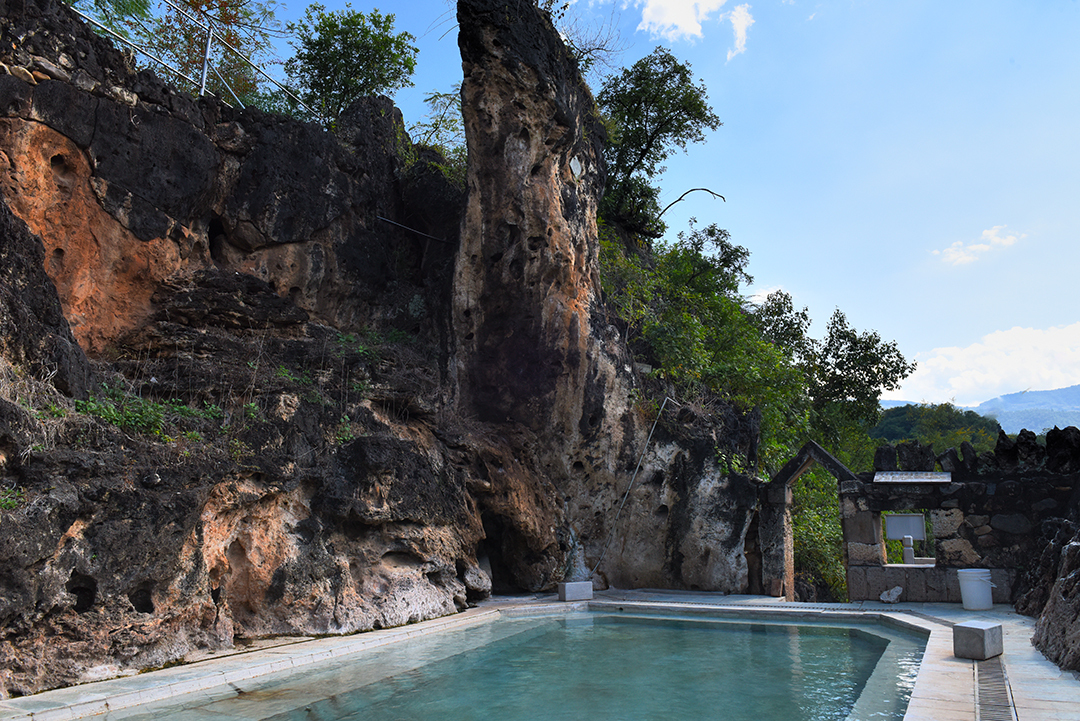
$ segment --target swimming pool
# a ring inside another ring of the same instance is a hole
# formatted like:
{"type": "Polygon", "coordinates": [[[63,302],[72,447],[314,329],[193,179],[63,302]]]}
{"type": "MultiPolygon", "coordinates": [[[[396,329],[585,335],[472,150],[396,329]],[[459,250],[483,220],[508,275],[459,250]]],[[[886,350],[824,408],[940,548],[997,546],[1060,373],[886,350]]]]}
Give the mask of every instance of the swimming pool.
{"type": "Polygon", "coordinates": [[[489,623],[420,636],[297,672],[265,676],[236,687],[220,688],[166,704],[139,707],[107,715],[111,719],[255,719],[292,720],[473,719],[722,719],[726,721],[902,719],[924,648],[923,638],[870,624],[786,623],[771,621],[740,621],[663,613],[585,612],[540,616],[504,617],[489,623]]]}

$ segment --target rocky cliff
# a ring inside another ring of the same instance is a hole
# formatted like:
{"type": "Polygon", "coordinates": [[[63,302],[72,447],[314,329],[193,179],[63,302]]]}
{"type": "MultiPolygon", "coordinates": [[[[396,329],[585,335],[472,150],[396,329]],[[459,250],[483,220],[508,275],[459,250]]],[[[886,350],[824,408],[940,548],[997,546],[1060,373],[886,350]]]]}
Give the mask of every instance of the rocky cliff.
{"type": "Polygon", "coordinates": [[[457,191],[405,134],[399,112],[384,98],[351,107],[333,135],[311,125],[181,94],[89,32],[58,0],[0,0],[0,194],[0,491],[0,694],[13,695],[158,665],[257,635],[354,632],[450,614],[496,590],[543,590],[570,576],[618,586],[688,587],[735,592],[747,589],[746,537],[758,505],[758,482],[722,468],[717,458],[751,453],[755,425],[727,406],[669,403],[646,446],[664,390],[639,377],[598,295],[595,208],[604,180],[594,103],[549,21],[527,0],[463,0],[459,7],[469,168],[466,192],[457,191]]]}

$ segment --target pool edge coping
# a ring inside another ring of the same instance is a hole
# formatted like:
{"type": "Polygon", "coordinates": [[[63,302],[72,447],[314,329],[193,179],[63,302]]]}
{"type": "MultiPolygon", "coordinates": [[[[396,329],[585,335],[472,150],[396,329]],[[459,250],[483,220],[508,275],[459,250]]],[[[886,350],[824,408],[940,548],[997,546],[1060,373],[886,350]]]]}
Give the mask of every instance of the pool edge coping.
{"type": "Polygon", "coordinates": [[[975,717],[975,662],[952,657],[951,622],[911,611],[851,608],[820,609],[783,604],[756,605],[709,603],[606,599],[566,602],[536,598],[528,600],[497,599],[463,612],[399,627],[339,636],[328,636],[210,658],[167,668],[52,690],[20,698],[0,700],[0,721],[72,721],[208,690],[290,669],[300,669],[324,661],[402,641],[414,636],[484,623],[500,616],[557,615],[586,610],[604,611],[619,608],[651,609],[732,618],[749,616],[779,620],[870,621],[926,636],[926,647],[904,719],[934,718],[943,721],[966,721],[975,717]],[[942,679],[947,680],[948,691],[942,691],[942,679]],[[960,713],[941,714],[952,709],[960,713]]]}

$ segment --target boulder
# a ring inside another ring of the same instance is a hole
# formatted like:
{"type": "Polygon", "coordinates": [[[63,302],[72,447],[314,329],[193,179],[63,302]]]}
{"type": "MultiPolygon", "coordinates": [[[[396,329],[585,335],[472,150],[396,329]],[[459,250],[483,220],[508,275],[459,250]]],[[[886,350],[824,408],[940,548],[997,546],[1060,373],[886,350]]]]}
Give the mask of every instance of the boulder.
{"type": "Polygon", "coordinates": [[[896,447],[899,467],[901,471],[933,472],[935,468],[936,457],[931,446],[925,446],[915,441],[899,443],[896,447]]]}
{"type": "Polygon", "coordinates": [[[893,472],[899,470],[897,463],[897,451],[895,447],[891,445],[882,445],[875,450],[874,459],[874,470],[884,472],[893,472]]]}
{"type": "Polygon", "coordinates": [[[1017,456],[1017,461],[1020,466],[1030,469],[1035,469],[1042,466],[1046,458],[1046,449],[1038,443],[1036,434],[1029,430],[1023,429],[1018,433],[1015,448],[1017,456]]]}
{"type": "Polygon", "coordinates": [[[1047,470],[1057,473],[1074,473],[1080,470],[1080,430],[1072,425],[1061,430],[1055,426],[1046,433],[1047,470]]]}
{"type": "Polygon", "coordinates": [[[1080,670],[1080,614],[1080,533],[1076,533],[1068,541],[1052,547],[1057,551],[1055,580],[1037,622],[1032,642],[1049,659],[1065,670],[1080,670]]]}

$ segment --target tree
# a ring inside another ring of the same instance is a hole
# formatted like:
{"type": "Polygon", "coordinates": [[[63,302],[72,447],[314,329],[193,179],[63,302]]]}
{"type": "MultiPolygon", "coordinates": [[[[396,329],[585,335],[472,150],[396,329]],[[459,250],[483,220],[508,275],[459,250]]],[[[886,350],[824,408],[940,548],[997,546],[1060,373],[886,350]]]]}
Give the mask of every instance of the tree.
{"type": "Polygon", "coordinates": [[[458,188],[464,189],[467,175],[467,154],[459,83],[449,92],[432,91],[423,99],[430,109],[425,118],[409,127],[409,133],[415,145],[433,148],[441,154],[446,163],[439,164],[440,171],[458,188]]]}
{"type": "Polygon", "coordinates": [[[303,21],[288,24],[288,29],[296,35],[298,41],[293,44],[295,55],[286,64],[286,71],[299,89],[301,99],[320,114],[329,123],[333,123],[346,108],[360,98],[394,91],[412,85],[410,78],[415,69],[417,48],[411,44],[416,38],[407,32],[393,34],[395,14],[382,15],[375,9],[366,15],[353,10],[348,3],[345,10],[329,12],[318,3],[308,6],[303,21]]]}
{"type": "Polygon", "coordinates": [[[884,342],[876,331],[859,332],[850,326],[843,312],[836,308],[829,321],[824,341],[817,345],[808,374],[812,404],[812,427],[824,443],[839,441],[845,426],[857,426],[865,433],[878,422],[880,411],[879,399],[883,390],[895,390],[901,381],[914,371],[915,365],[907,362],[894,342],[884,342]]]}
{"type": "MultiPolygon", "coordinates": [[[[180,0],[177,7],[171,4],[159,4],[154,15],[148,22],[133,21],[132,28],[141,36],[143,45],[196,83],[201,81],[204,57],[207,47],[207,25],[213,29],[206,83],[206,91],[230,103],[238,99],[245,104],[259,92],[264,79],[251,65],[268,65],[272,56],[272,38],[281,31],[275,16],[276,3],[272,0],[180,0]]],[[[197,93],[200,87],[190,87],[191,91],[197,93]]]]}
{"type": "Polygon", "coordinates": [[[960,444],[966,441],[971,443],[977,452],[993,450],[1001,427],[995,419],[980,415],[974,411],[961,409],[949,403],[936,404],[909,404],[885,410],[881,415],[879,423],[870,430],[870,437],[894,443],[911,439],[933,447],[939,452],[951,448],[959,448],[960,444]]]}
{"type": "Polygon", "coordinates": [[[605,300],[625,322],[627,340],[637,356],[655,366],[654,374],[672,384],[681,398],[718,396],[744,411],[758,410],[762,416],[762,435],[758,456],[769,465],[779,462],[805,430],[805,381],[798,367],[760,332],[740,292],[740,284],[753,281],[746,270],[750,252],[730,242],[729,233],[713,224],[700,228],[692,220],[689,231],[680,233],[674,243],[657,242],[650,254],[628,253],[609,225],[601,225],[601,277],[605,300]]]}
{"type": "Polygon", "coordinates": [[[704,85],[695,85],[689,64],[679,62],[666,48],[658,47],[653,52],[604,82],[597,99],[608,126],[610,141],[604,151],[608,172],[608,187],[600,206],[600,214],[605,219],[646,237],[657,238],[663,234],[664,226],[660,220],[659,189],[652,185],[654,177],[663,171],[662,163],[678,149],[685,149],[687,144],[704,140],[706,130],[716,130],[721,124],[709,105],[704,85]]]}
{"type": "Polygon", "coordinates": [[[150,0],[65,0],[68,4],[94,19],[111,30],[131,39],[131,26],[134,20],[148,20],[150,16],[150,0]]]}

